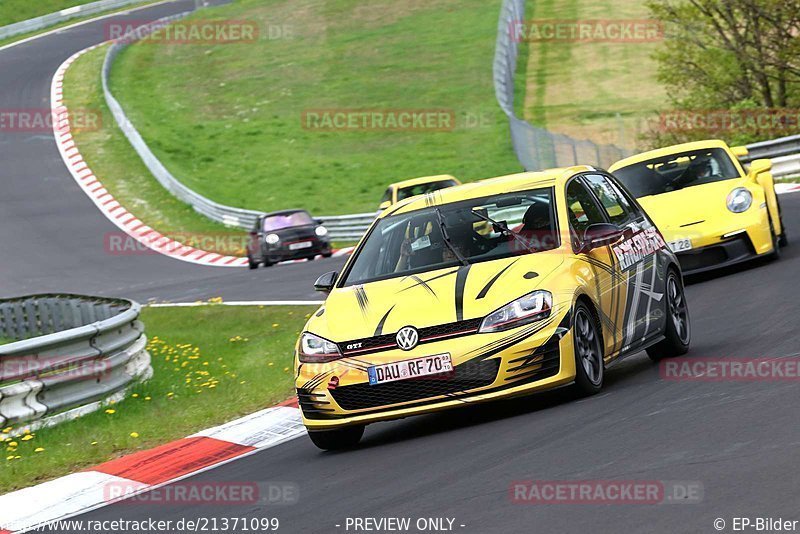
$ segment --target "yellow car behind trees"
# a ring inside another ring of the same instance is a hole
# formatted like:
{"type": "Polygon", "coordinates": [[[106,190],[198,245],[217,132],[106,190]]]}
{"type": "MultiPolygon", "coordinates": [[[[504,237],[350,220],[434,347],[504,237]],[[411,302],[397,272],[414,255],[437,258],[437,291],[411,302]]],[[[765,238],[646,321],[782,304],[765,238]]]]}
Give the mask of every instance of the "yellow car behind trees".
{"type": "Polygon", "coordinates": [[[624,159],[611,166],[610,170],[633,194],[653,219],[680,260],[684,273],[691,274],[734,264],[760,256],[779,257],[781,247],[788,244],[771,170],[771,161],[767,159],[754,160],[746,172],[733,150],[720,140],[709,140],[672,146],[644,153],[624,159]]]}
{"type": "Polygon", "coordinates": [[[329,293],[325,303],[307,322],[296,347],[296,387],[304,422],[314,443],[323,450],[352,446],[360,440],[365,424],[523,394],[572,383],[582,392],[592,394],[602,388],[606,364],[645,349],[654,360],[687,352],[691,334],[679,263],[641,207],[608,173],[584,166],[494,178],[403,200],[379,216],[340,273],[327,273],[316,280],[315,289],[329,293]]]}

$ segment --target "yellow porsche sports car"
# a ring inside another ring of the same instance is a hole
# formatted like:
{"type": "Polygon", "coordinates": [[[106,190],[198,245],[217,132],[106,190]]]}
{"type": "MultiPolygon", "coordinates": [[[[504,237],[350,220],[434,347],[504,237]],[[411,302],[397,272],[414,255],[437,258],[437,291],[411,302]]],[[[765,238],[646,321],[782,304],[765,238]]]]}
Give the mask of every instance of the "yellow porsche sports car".
{"type": "Polygon", "coordinates": [[[460,181],[451,175],[438,175],[412,179],[399,182],[389,185],[382,198],[379,206],[379,210],[384,210],[397,203],[409,197],[433,192],[437,190],[460,185],[460,181]]]}
{"type": "Polygon", "coordinates": [[[710,140],[672,146],[644,153],[624,159],[611,166],[610,170],[638,200],[663,233],[671,248],[679,257],[684,273],[691,274],[727,266],[760,256],[779,257],[781,247],[788,243],[771,172],[771,161],[767,159],[754,160],[746,172],[733,151],[722,141],[710,140]]]}
{"type": "Polygon", "coordinates": [[[323,450],[354,446],[360,439],[366,424],[527,393],[573,383],[582,393],[593,394],[603,386],[605,365],[646,348],[653,360],[686,353],[692,336],[679,263],[641,207],[608,173],[584,166],[497,178],[451,188],[404,201],[383,213],[373,224],[340,273],[326,273],[315,282],[315,289],[329,293],[325,303],[308,321],[296,345],[296,386],[303,419],[313,442],[323,450]],[[476,231],[489,223],[490,232],[476,231]]]}

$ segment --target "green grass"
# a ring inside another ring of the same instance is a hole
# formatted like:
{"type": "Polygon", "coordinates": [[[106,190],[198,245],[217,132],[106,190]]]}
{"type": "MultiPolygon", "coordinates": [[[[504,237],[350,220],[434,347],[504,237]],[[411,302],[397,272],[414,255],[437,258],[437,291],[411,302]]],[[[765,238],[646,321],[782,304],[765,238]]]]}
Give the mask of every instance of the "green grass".
{"type": "Polygon", "coordinates": [[[221,241],[222,248],[208,247],[203,248],[226,254],[244,255],[242,236],[246,235],[241,230],[227,228],[196,213],[191,207],[172,196],[153,177],[116,124],[106,105],[103,97],[100,72],[107,48],[103,46],[79,58],[67,72],[64,85],[64,99],[69,110],[83,110],[87,113],[100,113],[102,127],[73,132],[74,139],[84,159],[109,192],[133,214],[163,234],[171,236],[189,244],[197,244],[182,233],[189,232],[195,234],[228,237],[221,241]]]}
{"type": "MultiPolygon", "coordinates": [[[[647,130],[647,121],[657,118],[658,111],[666,107],[666,93],[656,80],[657,65],[650,55],[661,45],[657,43],[630,42],[614,43],[554,41],[529,43],[527,53],[526,83],[524,90],[524,117],[533,124],[580,139],[588,139],[602,143],[611,143],[632,148],[636,145],[639,135],[647,130]]],[[[592,19],[648,19],[649,13],[643,0],[527,0],[525,19],[587,20],[592,19]]]]}
{"type": "Polygon", "coordinates": [[[366,4],[357,0],[241,0],[233,4],[196,13],[194,19],[233,19],[254,21],[262,28],[288,28],[292,36],[249,43],[217,45],[139,44],[122,53],[112,73],[112,89],[156,154],[178,179],[209,198],[225,204],[265,211],[300,206],[320,215],[373,211],[388,182],[419,176],[449,172],[467,181],[521,170],[510,145],[507,122],[496,104],[492,81],[492,66],[500,0],[377,1],[366,4]],[[300,117],[306,109],[447,109],[456,113],[456,129],[450,132],[411,131],[399,132],[322,132],[303,128],[300,117]]]}
{"type": "Polygon", "coordinates": [[[0,336],[0,345],[7,344],[11,343],[16,341],[16,340],[11,338],[7,338],[0,336]]]}
{"type": "MultiPolygon", "coordinates": [[[[6,25],[46,14],[79,4],[89,3],[89,0],[64,1],[60,0],[37,1],[25,0],[2,0],[0,4],[0,26],[6,25]],[[41,5],[55,5],[56,7],[48,11],[41,12],[41,5]],[[18,13],[37,13],[33,15],[18,15],[18,13]]],[[[141,2],[116,9],[79,17],[35,31],[16,35],[5,39],[0,39],[0,47],[41,34],[101,16],[126,11],[158,2],[162,0],[141,0],[141,2]]]]}
{"type": "Polygon", "coordinates": [[[314,307],[242,307],[209,306],[196,308],[144,308],[142,315],[149,338],[148,348],[153,359],[154,377],[149,382],[136,386],[126,400],[77,420],[35,432],[32,439],[12,438],[2,445],[5,453],[0,460],[0,494],[60,476],[139,450],[147,449],[275,404],[290,397],[293,391],[292,372],[294,344],[308,314],[314,311],[314,307]]]}

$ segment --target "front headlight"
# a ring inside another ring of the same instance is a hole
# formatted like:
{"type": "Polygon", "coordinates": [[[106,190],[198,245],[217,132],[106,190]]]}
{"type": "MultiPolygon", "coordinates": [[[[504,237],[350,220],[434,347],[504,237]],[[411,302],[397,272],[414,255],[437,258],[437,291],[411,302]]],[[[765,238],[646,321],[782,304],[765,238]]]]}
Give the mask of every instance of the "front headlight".
{"type": "Polygon", "coordinates": [[[727,206],[730,211],[734,213],[742,213],[746,211],[751,207],[753,199],[752,193],[748,189],[741,187],[733,190],[727,197],[727,206]]]}
{"type": "Polygon", "coordinates": [[[539,290],[526,295],[508,304],[485,317],[479,330],[480,333],[495,332],[517,327],[549,317],[552,307],[552,294],[547,291],[539,290]]]}
{"type": "Polygon", "coordinates": [[[320,226],[316,227],[315,232],[318,237],[323,237],[327,235],[328,234],[328,230],[323,226],[320,226]]]}
{"type": "Polygon", "coordinates": [[[265,238],[266,243],[272,245],[276,244],[280,241],[280,237],[276,234],[268,234],[265,238]]]}
{"type": "Polygon", "coordinates": [[[342,354],[336,344],[328,340],[305,331],[301,336],[299,355],[299,361],[306,363],[326,363],[341,358],[342,354]]]}

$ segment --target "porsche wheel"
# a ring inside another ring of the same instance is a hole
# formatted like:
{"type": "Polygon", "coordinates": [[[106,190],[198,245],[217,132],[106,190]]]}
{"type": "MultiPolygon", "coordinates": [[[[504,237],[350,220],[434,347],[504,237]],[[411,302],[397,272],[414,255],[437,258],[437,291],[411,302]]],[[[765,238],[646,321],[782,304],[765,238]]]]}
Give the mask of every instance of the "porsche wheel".
{"type": "Polygon", "coordinates": [[[667,319],[665,331],[665,339],[657,344],[647,349],[648,356],[655,362],[665,358],[680,356],[688,352],[691,339],[691,330],[689,313],[682,281],[675,270],[670,270],[667,277],[666,288],[666,309],[667,319]]]}
{"type": "Polygon", "coordinates": [[[590,395],[599,392],[603,385],[604,377],[604,352],[599,328],[593,312],[583,303],[576,304],[573,328],[575,361],[576,367],[575,385],[581,394],[590,395]]]}
{"type": "Polygon", "coordinates": [[[319,431],[309,431],[308,433],[311,440],[317,447],[323,450],[338,450],[351,448],[357,445],[363,435],[365,427],[362,425],[345,427],[340,429],[319,431]]]}

